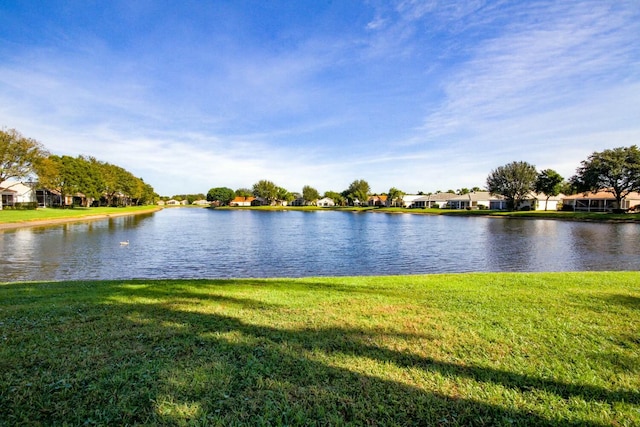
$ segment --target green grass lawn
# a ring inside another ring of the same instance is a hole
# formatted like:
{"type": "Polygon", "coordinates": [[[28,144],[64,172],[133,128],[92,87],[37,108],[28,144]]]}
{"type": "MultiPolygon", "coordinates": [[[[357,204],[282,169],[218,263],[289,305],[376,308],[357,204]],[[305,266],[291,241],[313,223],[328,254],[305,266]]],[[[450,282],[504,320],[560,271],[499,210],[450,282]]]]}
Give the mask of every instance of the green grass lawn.
{"type": "Polygon", "coordinates": [[[256,207],[219,207],[214,209],[223,210],[249,210],[272,211],[294,210],[301,211],[314,211],[318,210],[351,212],[402,213],[437,215],[464,216],[492,216],[510,218],[527,218],[550,219],[578,220],[593,221],[640,221],[640,213],[627,213],[623,214],[601,213],[578,212],[564,211],[519,211],[515,212],[488,210],[443,209],[431,208],[427,209],[415,208],[357,207],[350,206],[344,207],[332,207],[328,208],[312,206],[297,207],[291,206],[260,206],[256,207]]]}
{"type": "Polygon", "coordinates": [[[417,276],[340,278],[80,282],[0,284],[0,425],[286,425],[640,425],[640,274],[633,272],[603,273],[469,274],[417,276]]]}
{"type": "Polygon", "coordinates": [[[154,206],[133,206],[131,207],[106,207],[86,208],[78,207],[66,209],[51,208],[32,210],[7,210],[9,209],[0,210],[0,224],[5,223],[13,223],[27,221],[50,220],[88,217],[98,215],[109,215],[143,211],[154,209],[154,206]]]}

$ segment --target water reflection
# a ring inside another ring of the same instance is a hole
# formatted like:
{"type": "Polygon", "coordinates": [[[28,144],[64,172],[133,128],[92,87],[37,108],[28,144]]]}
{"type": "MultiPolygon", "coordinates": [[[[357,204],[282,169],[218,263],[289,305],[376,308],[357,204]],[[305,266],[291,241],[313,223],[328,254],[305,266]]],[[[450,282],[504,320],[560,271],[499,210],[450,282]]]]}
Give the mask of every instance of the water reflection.
{"type": "Polygon", "coordinates": [[[198,209],[166,209],[158,213],[49,227],[0,232],[0,269],[2,281],[137,278],[236,277],[255,277],[343,275],[412,274],[441,272],[506,271],[634,270],[638,268],[640,227],[636,224],[612,224],[484,218],[467,218],[402,214],[363,214],[330,211],[296,212],[227,211],[198,209]],[[120,246],[119,241],[130,240],[130,245],[120,246]]]}

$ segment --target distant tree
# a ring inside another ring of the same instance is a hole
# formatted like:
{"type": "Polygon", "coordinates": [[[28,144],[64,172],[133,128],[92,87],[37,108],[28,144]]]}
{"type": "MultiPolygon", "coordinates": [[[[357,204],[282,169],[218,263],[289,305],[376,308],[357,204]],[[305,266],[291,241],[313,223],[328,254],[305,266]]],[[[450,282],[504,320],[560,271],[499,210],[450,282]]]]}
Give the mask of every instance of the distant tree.
{"type": "Polygon", "coordinates": [[[81,168],[77,159],[70,156],[61,156],[53,155],[48,157],[46,164],[47,164],[46,173],[39,174],[40,184],[47,188],[53,188],[59,190],[62,196],[72,196],[81,191],[81,187],[80,176],[82,172],[81,168]]]}
{"type": "Polygon", "coordinates": [[[96,158],[80,156],[76,158],[76,170],[79,188],[79,192],[84,195],[85,206],[89,207],[93,200],[99,200],[105,192],[105,186],[102,173],[102,168],[100,163],[96,158]]]}
{"type": "Polygon", "coordinates": [[[572,182],[565,180],[560,184],[560,193],[566,195],[572,195],[577,193],[578,192],[575,186],[572,182]]]}
{"type": "Polygon", "coordinates": [[[367,203],[368,198],[370,191],[370,187],[367,181],[363,180],[354,180],[345,192],[343,192],[343,196],[353,202],[357,200],[361,203],[367,203]]]}
{"type": "Polygon", "coordinates": [[[319,192],[314,188],[310,186],[306,185],[305,185],[302,190],[302,197],[306,203],[315,203],[320,197],[319,192]]]}
{"type": "Polygon", "coordinates": [[[252,194],[256,197],[264,199],[269,206],[277,199],[278,195],[278,187],[273,182],[266,180],[261,180],[256,183],[253,186],[252,194]]]}
{"type": "MultiPolygon", "coordinates": [[[[12,180],[19,181],[36,175],[38,165],[47,155],[46,151],[40,143],[33,139],[27,138],[14,129],[2,129],[0,132],[0,183],[7,180],[12,180]]],[[[0,211],[2,208],[2,202],[0,198],[0,211]]]]}
{"type": "Polygon", "coordinates": [[[391,206],[397,206],[398,204],[402,199],[402,198],[405,194],[404,192],[394,187],[393,187],[389,189],[388,196],[391,206]]]}
{"type": "Polygon", "coordinates": [[[215,188],[211,188],[208,192],[206,196],[206,200],[210,202],[217,202],[223,205],[227,205],[236,197],[236,193],[231,188],[225,187],[217,187],[215,188]]]}
{"type": "Polygon", "coordinates": [[[446,193],[452,194],[456,194],[456,192],[452,189],[448,189],[446,193]]]}
{"type": "Polygon", "coordinates": [[[333,200],[336,205],[340,206],[344,206],[346,202],[346,201],[342,194],[339,193],[334,191],[326,191],[323,197],[329,198],[333,200]]]}
{"type": "Polygon", "coordinates": [[[470,193],[472,191],[467,188],[462,188],[457,190],[456,194],[461,195],[465,195],[470,193]]]}
{"type": "Polygon", "coordinates": [[[240,188],[236,190],[235,191],[235,196],[240,197],[249,197],[253,196],[253,192],[251,189],[245,188],[240,188]]]}
{"type": "Polygon", "coordinates": [[[479,187],[476,186],[472,188],[471,191],[471,192],[478,193],[476,192],[480,192],[483,190],[479,187]]]}
{"type": "Polygon", "coordinates": [[[616,200],[617,208],[621,208],[623,199],[632,191],[640,191],[640,150],[634,145],[629,147],[620,147],[593,153],[588,159],[582,162],[575,176],[571,178],[571,182],[580,191],[604,191],[613,194],[616,200]]]}
{"type": "Polygon", "coordinates": [[[151,185],[146,183],[140,178],[140,182],[143,184],[142,193],[140,198],[137,203],[139,205],[144,205],[155,204],[159,198],[158,194],[156,193],[154,189],[151,185]]]}
{"type": "Polygon", "coordinates": [[[563,177],[555,171],[551,169],[546,169],[538,173],[535,184],[535,189],[536,193],[543,193],[546,195],[545,206],[545,212],[547,209],[548,201],[550,197],[554,197],[559,195],[562,187],[563,177]]]}
{"type": "Polygon", "coordinates": [[[504,196],[510,209],[515,210],[525,200],[527,195],[532,191],[534,191],[537,174],[536,167],[526,162],[519,161],[510,163],[499,167],[491,172],[487,178],[487,188],[491,194],[504,196]]]}
{"type": "Polygon", "coordinates": [[[0,131],[0,182],[7,180],[22,180],[36,174],[38,162],[47,156],[47,152],[39,142],[33,139],[25,137],[14,129],[4,129],[0,131]]]}
{"type": "Polygon", "coordinates": [[[276,197],[276,201],[278,201],[281,205],[283,201],[289,203],[295,200],[295,195],[284,188],[282,187],[277,187],[276,197]]]}

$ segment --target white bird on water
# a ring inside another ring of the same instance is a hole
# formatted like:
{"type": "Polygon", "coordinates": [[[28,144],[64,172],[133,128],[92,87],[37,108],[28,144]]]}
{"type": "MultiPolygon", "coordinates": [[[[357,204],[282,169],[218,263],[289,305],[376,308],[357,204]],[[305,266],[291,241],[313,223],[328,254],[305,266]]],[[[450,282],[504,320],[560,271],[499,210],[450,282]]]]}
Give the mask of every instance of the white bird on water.
{"type": "Polygon", "coordinates": [[[129,240],[125,240],[127,241],[121,241],[120,244],[121,246],[125,246],[129,245],[129,240]]]}

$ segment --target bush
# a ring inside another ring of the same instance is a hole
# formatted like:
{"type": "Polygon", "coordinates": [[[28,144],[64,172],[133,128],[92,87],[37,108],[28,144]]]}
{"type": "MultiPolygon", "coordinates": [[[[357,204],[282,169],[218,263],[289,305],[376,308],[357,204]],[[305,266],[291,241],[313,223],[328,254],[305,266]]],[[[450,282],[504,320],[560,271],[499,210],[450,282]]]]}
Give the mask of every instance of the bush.
{"type": "Polygon", "coordinates": [[[25,202],[23,203],[16,203],[13,205],[3,205],[3,209],[8,210],[36,210],[38,206],[37,202],[25,202]]]}

